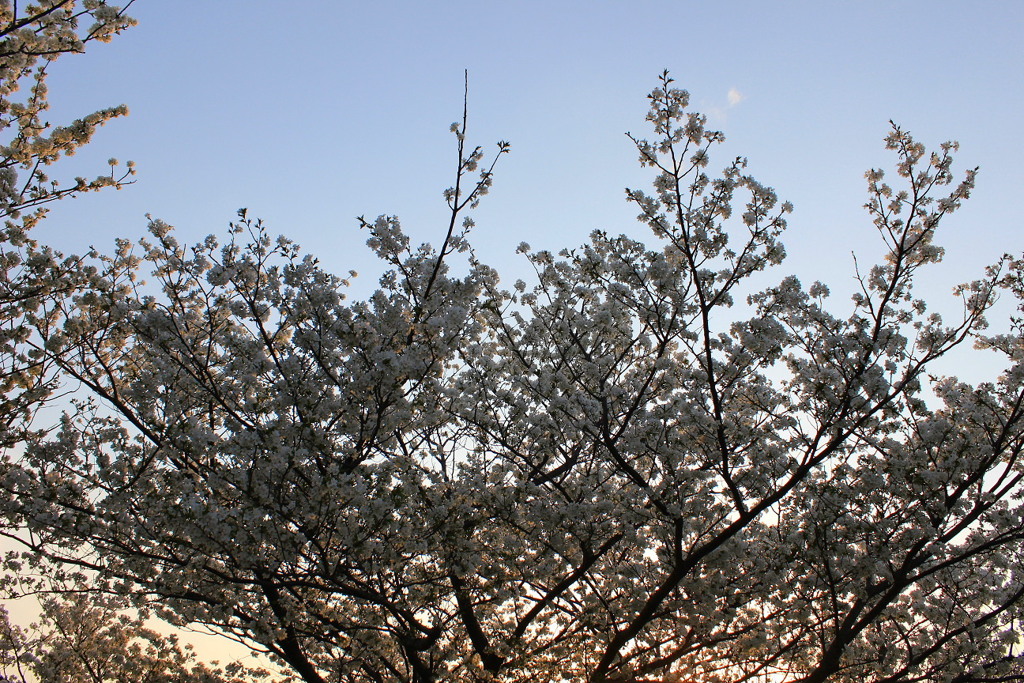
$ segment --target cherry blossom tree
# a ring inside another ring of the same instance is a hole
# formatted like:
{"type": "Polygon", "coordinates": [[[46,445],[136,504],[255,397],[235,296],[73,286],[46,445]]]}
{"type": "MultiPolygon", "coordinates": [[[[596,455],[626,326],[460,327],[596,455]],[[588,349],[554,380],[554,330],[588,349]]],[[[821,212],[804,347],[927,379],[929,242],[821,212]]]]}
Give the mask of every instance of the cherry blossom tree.
{"type": "Polygon", "coordinates": [[[827,286],[787,277],[760,291],[750,278],[781,264],[787,205],[735,160],[714,176],[708,170],[721,133],[710,130],[666,74],[650,96],[651,140],[633,137],[641,162],[654,173],[653,192],[627,191],[654,243],[595,231],[586,245],[555,254],[520,246],[536,277],[506,290],[469,247],[470,211],[491,186],[494,165],[467,144],[465,119],[454,125],[459,161],[440,247],[414,246],[394,216],[361,221],[386,271],[369,299],[349,302],[345,282],[242,211],[226,237],[184,246],[166,223],[152,221],[149,238],[96,259],[90,286],[50,300],[23,343],[79,390],[73,409],[2,462],[2,506],[29,565],[44,562],[95,577],[97,587],[151,604],[170,623],[213,628],[276,658],[307,683],[410,681],[802,681],[1018,681],[1024,678],[1016,625],[1023,615],[1021,471],[1024,337],[1016,319],[1004,334],[986,336],[986,318],[997,295],[1024,296],[1024,261],[1007,257],[956,291],[963,306],[951,322],[931,311],[913,289],[917,274],[942,258],[936,230],[972,191],[975,173],[953,174],[954,143],[931,153],[898,126],[885,138],[896,172],[869,171],[867,213],[887,253],[882,262],[856,273],[859,289],[850,303],[832,303],[827,286]],[[936,360],[971,343],[1005,358],[1005,373],[975,386],[937,373],[936,360]]]}
{"type": "Polygon", "coordinates": [[[81,275],[82,259],[68,258],[30,238],[29,231],[45,216],[47,204],[82,193],[125,184],[134,172],[131,161],[122,172],[116,159],[111,159],[109,171],[91,180],[79,177],[70,181],[50,178],[48,169],[89,142],[97,127],[128,112],[124,105],[90,113],[63,126],[53,126],[43,118],[49,106],[46,78],[50,65],[62,55],[82,53],[90,42],[107,42],[135,21],[124,13],[134,0],[119,8],[102,0],[42,0],[33,4],[0,0],[0,222],[0,394],[0,446],[8,446],[20,439],[19,433],[51,389],[45,359],[37,354],[25,355],[20,345],[27,331],[22,319],[39,314],[41,301],[55,292],[67,291],[81,275]]]}
{"type": "Polygon", "coordinates": [[[233,663],[224,668],[199,662],[191,646],[180,644],[175,636],[163,635],[148,627],[141,616],[127,616],[123,600],[79,590],[44,600],[39,622],[28,630],[11,623],[6,612],[0,607],[0,681],[7,683],[255,683],[266,678],[267,672],[233,663]]]}

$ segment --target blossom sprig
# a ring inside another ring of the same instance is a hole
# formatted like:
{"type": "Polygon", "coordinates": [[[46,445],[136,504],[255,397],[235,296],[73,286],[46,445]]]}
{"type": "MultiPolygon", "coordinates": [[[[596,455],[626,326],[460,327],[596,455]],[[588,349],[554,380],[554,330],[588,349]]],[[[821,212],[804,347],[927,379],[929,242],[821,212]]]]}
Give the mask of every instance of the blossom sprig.
{"type": "Polygon", "coordinates": [[[47,66],[63,54],[82,52],[90,41],[105,42],[136,23],[126,12],[134,1],[130,0],[122,7],[111,5],[103,0],[74,1],[66,0],[47,7],[0,3],[0,155],[0,216],[22,221],[18,230],[27,230],[46,213],[38,209],[25,214],[25,209],[31,209],[67,196],[112,186],[121,188],[135,172],[132,164],[123,174],[101,175],[92,180],[76,179],[73,185],[62,187],[59,181],[49,179],[43,169],[87,144],[97,128],[110,120],[128,114],[125,106],[112,107],[89,114],[65,126],[52,126],[41,118],[48,107],[46,79],[47,66]],[[20,101],[12,98],[22,89],[26,80],[29,84],[27,97],[20,101]],[[86,28],[81,27],[86,20],[93,22],[86,28]]]}

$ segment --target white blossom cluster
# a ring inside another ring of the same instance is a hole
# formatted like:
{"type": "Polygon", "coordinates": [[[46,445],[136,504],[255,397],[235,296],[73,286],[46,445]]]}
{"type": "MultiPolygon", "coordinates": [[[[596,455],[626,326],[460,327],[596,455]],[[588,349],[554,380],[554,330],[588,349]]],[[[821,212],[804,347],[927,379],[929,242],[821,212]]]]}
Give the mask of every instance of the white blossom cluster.
{"type": "Polygon", "coordinates": [[[460,158],[443,244],[414,246],[393,216],[361,221],[387,271],[367,301],[347,301],[344,282],[242,211],[226,239],[183,246],[168,225],[153,220],[150,238],[93,261],[88,280],[29,319],[25,345],[82,398],[59,422],[7,454],[0,469],[0,506],[25,555],[89,574],[107,591],[131,595],[174,624],[208,626],[272,655],[306,683],[486,681],[635,681],[779,682],[1014,681],[1024,676],[1016,627],[1024,605],[1021,571],[1024,384],[1022,331],[985,338],[985,316],[998,292],[1024,296],[1024,261],[1006,258],[960,291],[964,315],[948,324],[914,295],[914,276],[943,256],[934,238],[941,221],[969,195],[975,175],[954,180],[951,144],[932,155],[896,126],[886,143],[897,159],[895,179],[870,171],[868,212],[889,252],[883,262],[858,275],[860,289],[846,313],[835,313],[826,287],[789,278],[753,293],[748,278],[782,262],[786,204],[735,160],[718,175],[708,170],[721,133],[709,130],[666,74],[649,98],[654,141],[634,138],[642,163],[654,171],[654,192],[628,191],[655,243],[595,231],[588,244],[556,254],[520,247],[537,275],[507,291],[471,251],[464,214],[490,186],[493,167],[465,146],[465,119],[455,126],[460,158]],[[995,382],[970,386],[952,377],[934,378],[933,361],[972,340],[1005,355],[1010,369],[995,382]],[[730,309],[738,296],[752,304],[746,319],[730,309]]]}

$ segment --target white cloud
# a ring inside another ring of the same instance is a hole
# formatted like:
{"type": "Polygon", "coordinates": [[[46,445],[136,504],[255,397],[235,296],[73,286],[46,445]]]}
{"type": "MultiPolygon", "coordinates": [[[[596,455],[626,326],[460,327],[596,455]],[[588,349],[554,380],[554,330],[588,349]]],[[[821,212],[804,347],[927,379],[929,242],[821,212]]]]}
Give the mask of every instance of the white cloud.
{"type": "Polygon", "coordinates": [[[745,96],[739,91],[734,87],[729,89],[727,97],[728,97],[728,106],[731,107],[735,106],[745,99],[745,96]]]}

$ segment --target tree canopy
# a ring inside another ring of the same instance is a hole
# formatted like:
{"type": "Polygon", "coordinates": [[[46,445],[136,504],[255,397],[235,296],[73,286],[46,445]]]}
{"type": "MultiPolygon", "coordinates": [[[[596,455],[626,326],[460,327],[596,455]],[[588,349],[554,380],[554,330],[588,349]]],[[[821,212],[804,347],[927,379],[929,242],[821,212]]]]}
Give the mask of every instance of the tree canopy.
{"type": "Polygon", "coordinates": [[[50,596],[43,600],[39,622],[27,630],[11,622],[6,611],[0,606],[0,683],[257,683],[266,679],[267,672],[233,663],[224,668],[199,661],[192,647],[180,644],[177,636],[162,634],[147,626],[145,617],[126,611],[123,598],[95,594],[80,586],[58,597],[50,596]]]}
{"type": "Polygon", "coordinates": [[[25,238],[10,238],[5,283],[29,283],[5,297],[5,399],[22,421],[9,421],[0,479],[7,536],[22,545],[18,567],[89,577],[97,588],[147,606],[172,624],[208,626],[275,658],[305,683],[476,681],[955,681],[959,683],[1024,680],[1016,624],[1021,614],[1021,468],[1024,336],[1016,318],[1006,334],[986,335],[987,316],[998,294],[1021,300],[1024,262],[1008,256],[957,289],[963,309],[950,323],[913,290],[916,274],[943,258],[936,231],[974,187],[975,171],[953,172],[953,142],[931,152],[896,125],[885,140],[896,172],[868,171],[867,214],[887,253],[881,262],[855,273],[859,289],[849,304],[830,301],[828,287],[789,276],[759,291],[750,278],[781,265],[788,204],[748,173],[743,158],[711,173],[714,148],[723,140],[665,73],[649,97],[651,138],[632,137],[654,190],[626,192],[653,235],[651,244],[597,230],[587,244],[555,254],[520,246],[536,277],[506,289],[470,247],[471,211],[490,188],[501,142],[492,161],[466,141],[466,118],[452,126],[460,157],[437,247],[413,244],[395,216],[360,221],[386,272],[366,300],[346,299],[346,282],[242,210],[227,235],[186,246],[163,221],[152,220],[148,238],[71,261],[25,238]],[[935,363],[955,348],[973,344],[1003,356],[1007,370],[995,381],[973,385],[937,373],[935,363]],[[74,388],[73,403],[52,423],[26,422],[46,393],[74,388]]]}

